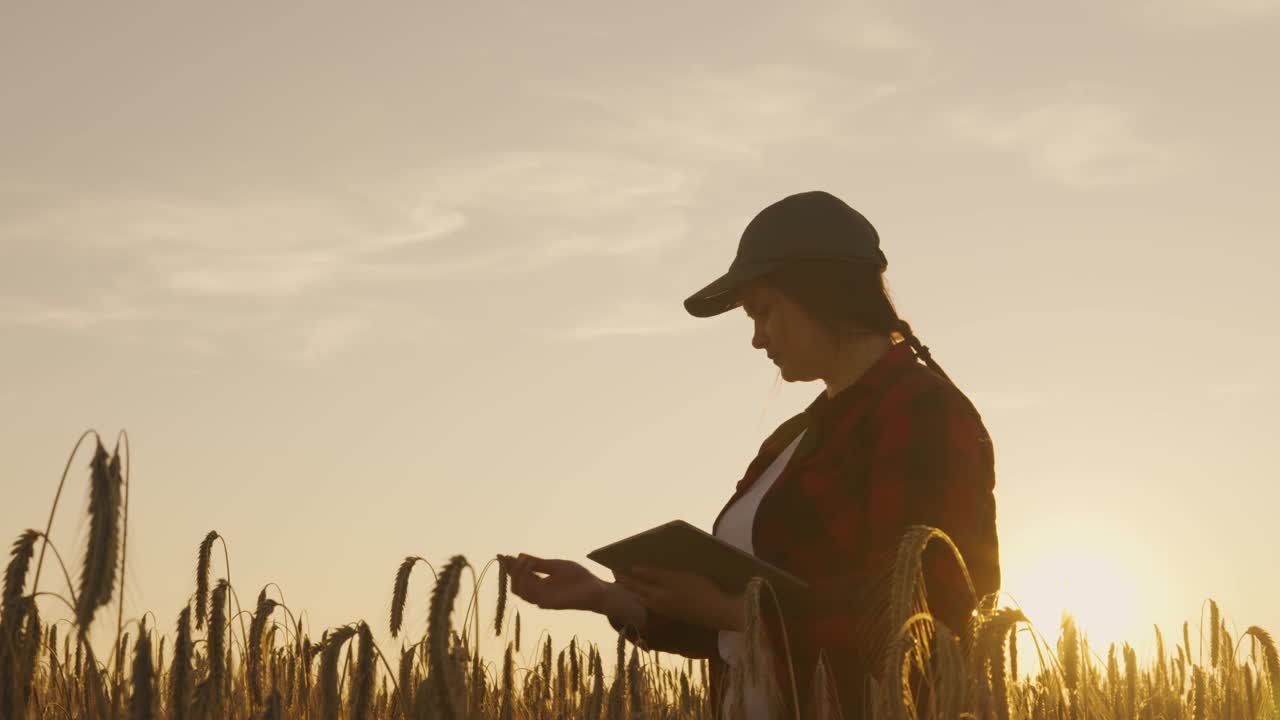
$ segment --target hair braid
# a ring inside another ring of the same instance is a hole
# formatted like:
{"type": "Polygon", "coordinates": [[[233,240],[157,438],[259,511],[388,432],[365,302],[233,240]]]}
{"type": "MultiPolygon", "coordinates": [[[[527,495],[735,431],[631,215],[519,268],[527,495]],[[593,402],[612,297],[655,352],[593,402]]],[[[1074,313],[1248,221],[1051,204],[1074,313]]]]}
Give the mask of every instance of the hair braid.
{"type": "Polygon", "coordinates": [[[927,366],[949,381],[950,379],[940,366],[932,357],[927,346],[924,345],[914,334],[908,322],[904,319],[899,318],[897,321],[897,331],[902,335],[904,339],[912,348],[917,356],[924,360],[927,366]]]}

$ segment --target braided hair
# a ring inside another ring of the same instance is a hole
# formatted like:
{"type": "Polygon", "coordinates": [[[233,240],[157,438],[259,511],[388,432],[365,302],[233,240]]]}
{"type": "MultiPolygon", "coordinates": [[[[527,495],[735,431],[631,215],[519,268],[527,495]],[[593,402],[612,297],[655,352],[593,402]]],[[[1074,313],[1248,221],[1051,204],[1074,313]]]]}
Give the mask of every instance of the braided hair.
{"type": "Polygon", "coordinates": [[[897,331],[902,337],[905,342],[909,343],[917,357],[923,360],[925,364],[944,378],[950,381],[949,377],[932,357],[927,346],[923,344],[913,332],[908,322],[904,319],[899,318],[897,331]]]}
{"type": "Polygon", "coordinates": [[[870,332],[888,335],[894,342],[906,342],[926,365],[945,379],[950,379],[906,321],[899,316],[884,281],[883,271],[877,265],[825,259],[802,258],[791,261],[767,275],[767,282],[782,291],[803,307],[833,334],[842,335],[870,332]]]}

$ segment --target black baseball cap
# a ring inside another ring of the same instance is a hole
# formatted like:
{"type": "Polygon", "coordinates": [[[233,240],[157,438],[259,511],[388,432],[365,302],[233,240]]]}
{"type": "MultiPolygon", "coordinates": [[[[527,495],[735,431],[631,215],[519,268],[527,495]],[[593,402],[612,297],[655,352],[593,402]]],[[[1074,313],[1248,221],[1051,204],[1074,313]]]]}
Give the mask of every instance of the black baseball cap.
{"type": "Polygon", "coordinates": [[[726,272],[683,301],[686,309],[694,317],[711,317],[732,309],[737,303],[737,290],[750,281],[763,276],[795,259],[828,259],[833,261],[875,264],[883,271],[887,266],[887,260],[879,247],[879,234],[865,217],[836,196],[820,189],[790,195],[764,208],[751,220],[742,233],[735,258],[726,272]]]}

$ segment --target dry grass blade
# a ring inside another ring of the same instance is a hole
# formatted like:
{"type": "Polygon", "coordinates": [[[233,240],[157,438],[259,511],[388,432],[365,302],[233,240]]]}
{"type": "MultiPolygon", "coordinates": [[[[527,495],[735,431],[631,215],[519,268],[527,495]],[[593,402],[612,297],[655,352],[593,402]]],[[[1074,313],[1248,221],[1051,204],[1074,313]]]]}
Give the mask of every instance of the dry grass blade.
{"type": "MultiPolygon", "coordinates": [[[[809,717],[813,720],[843,720],[844,716],[841,709],[836,685],[827,661],[825,651],[819,651],[813,678],[811,682],[811,693],[809,717]]],[[[682,690],[682,695],[687,694],[687,685],[683,685],[682,690]]]]}
{"type": "MultiPolygon", "coordinates": [[[[760,687],[764,692],[770,713],[779,714],[783,712],[782,692],[779,686],[776,670],[778,664],[766,631],[761,598],[765,580],[757,575],[751,578],[743,592],[745,625],[743,631],[743,637],[746,650],[745,655],[745,678],[754,686],[760,687]]],[[[793,710],[798,713],[798,707],[793,710]]]]}
{"type": "Polygon", "coordinates": [[[576,637],[571,638],[569,649],[569,681],[572,692],[581,689],[581,668],[578,655],[578,651],[576,637]]]}
{"type": "Polygon", "coordinates": [[[90,523],[89,538],[85,553],[76,613],[76,622],[82,632],[87,632],[96,610],[110,601],[112,595],[120,542],[121,479],[118,472],[113,472],[109,464],[109,457],[99,439],[91,465],[91,482],[89,508],[90,523]]]}

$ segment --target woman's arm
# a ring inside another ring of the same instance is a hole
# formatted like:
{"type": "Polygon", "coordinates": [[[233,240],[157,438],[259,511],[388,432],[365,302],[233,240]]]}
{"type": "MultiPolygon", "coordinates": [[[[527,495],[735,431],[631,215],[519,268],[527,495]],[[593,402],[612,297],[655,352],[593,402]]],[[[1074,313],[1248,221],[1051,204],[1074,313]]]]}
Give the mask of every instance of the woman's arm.
{"type": "Polygon", "coordinates": [[[594,611],[606,616],[615,631],[624,633],[628,640],[645,649],[673,653],[692,658],[711,658],[718,654],[718,631],[713,628],[695,625],[663,616],[646,608],[633,593],[617,583],[599,580],[600,587],[594,611]]]}

